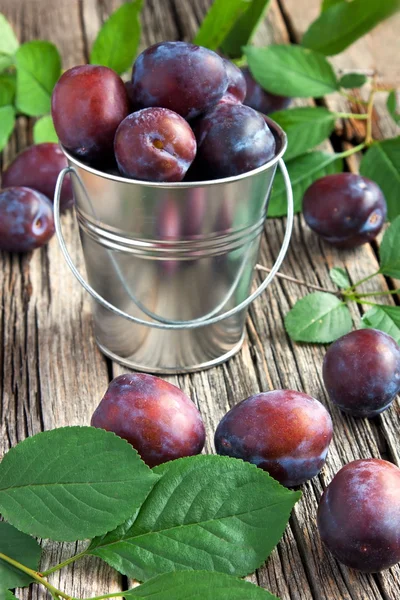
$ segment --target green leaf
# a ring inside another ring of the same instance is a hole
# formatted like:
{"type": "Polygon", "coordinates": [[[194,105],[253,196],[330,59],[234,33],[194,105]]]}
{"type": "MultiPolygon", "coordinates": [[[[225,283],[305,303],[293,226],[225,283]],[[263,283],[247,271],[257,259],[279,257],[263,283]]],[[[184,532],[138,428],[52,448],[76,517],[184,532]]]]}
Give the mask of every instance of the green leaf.
{"type": "Polygon", "coordinates": [[[341,2],[348,1],[346,0],[323,0],[322,3],[321,8],[321,12],[323,12],[333,6],[341,2]]]}
{"type": "Polygon", "coordinates": [[[288,312],[285,318],[285,326],[288,334],[294,341],[303,342],[328,343],[337,339],[348,332],[352,329],[352,320],[347,306],[338,298],[332,294],[321,292],[315,292],[297,301],[293,308],[288,312]]]}
{"type": "Polygon", "coordinates": [[[321,15],[312,23],[302,38],[302,45],[325,55],[334,55],[340,53],[358,39],[367,33],[379,23],[393,14],[399,9],[399,0],[354,0],[350,1],[337,3],[323,11],[321,15]]]}
{"type": "Polygon", "coordinates": [[[217,50],[236,22],[250,6],[251,0],[214,0],[201,25],[194,39],[193,43],[213,50],[217,50]]]}
{"type": "Polygon", "coordinates": [[[15,110],[13,106],[2,106],[0,109],[0,151],[2,151],[6,145],[10,137],[14,127],[15,121],[15,110]]]}
{"type": "Polygon", "coordinates": [[[126,592],[124,596],[127,600],[141,598],[155,600],[203,600],[279,600],[266,590],[251,583],[225,574],[202,571],[187,571],[162,574],[135,588],[126,592]]]}
{"type": "MultiPolygon", "coordinates": [[[[4,554],[31,569],[38,570],[42,550],[35,539],[19,531],[14,527],[8,523],[0,521],[0,553],[4,554]]],[[[31,577],[4,561],[0,559],[0,585],[4,588],[24,587],[32,581],[31,577]]]]}
{"type": "Polygon", "coordinates": [[[134,1],[123,4],[107,19],[98,34],[94,42],[90,56],[90,63],[101,65],[108,67],[120,74],[126,71],[131,67],[137,52],[140,39],[141,29],[139,17],[143,4],[143,0],[134,0],[134,1]]]}
{"type": "Polygon", "coordinates": [[[380,330],[392,336],[399,345],[400,343],[400,307],[394,306],[379,305],[372,308],[365,313],[362,318],[362,326],[365,328],[371,328],[380,330]]]}
{"type": "Polygon", "coordinates": [[[136,519],[132,518],[113,532],[93,541],[88,552],[101,558],[122,573],[140,580],[145,580],[165,572],[197,569],[222,572],[242,576],[252,572],[261,565],[281,538],[292,508],[301,495],[281,486],[265,472],[251,464],[236,459],[212,455],[199,455],[170,462],[153,469],[162,477],[156,484],[143,505],[136,519]]]}
{"type": "Polygon", "coordinates": [[[41,433],[25,440],[9,451],[0,464],[0,511],[4,517],[25,533],[58,541],[75,541],[103,534],[127,519],[140,506],[158,477],[144,464],[135,450],[125,441],[109,432],[91,427],[66,427],[41,433]]]}
{"type": "Polygon", "coordinates": [[[54,128],[52,117],[49,115],[45,115],[47,116],[42,117],[34,124],[33,131],[33,135],[34,143],[37,144],[47,142],[58,142],[58,137],[54,128]]]}
{"type": "MultiPolygon", "coordinates": [[[[305,191],[314,181],[328,174],[338,173],[343,170],[343,162],[341,158],[337,158],[335,154],[330,154],[318,151],[313,151],[291,160],[286,164],[292,184],[295,212],[300,212],[302,207],[302,202],[305,191]]],[[[276,172],[271,195],[269,202],[268,213],[268,217],[278,217],[287,215],[286,196],[286,190],[283,178],[280,172],[276,172]]]]}
{"type": "Polygon", "coordinates": [[[14,61],[13,56],[17,50],[19,45],[18,41],[12,28],[10,24],[7,20],[4,15],[0,13],[0,70],[2,70],[13,64],[14,61]]]}
{"type": "Polygon", "coordinates": [[[0,75],[0,107],[5,106],[9,106],[13,105],[14,101],[15,93],[15,79],[10,75],[4,73],[0,75]]]}
{"type": "Polygon", "coordinates": [[[30,116],[40,116],[50,112],[51,104],[51,95],[54,87],[61,73],[61,59],[58,50],[51,42],[36,40],[24,44],[19,48],[16,54],[17,78],[16,105],[18,110],[30,116]]]}
{"type": "Polygon", "coordinates": [[[335,123],[335,115],[327,109],[323,107],[303,107],[299,108],[294,108],[273,113],[269,116],[281,126],[287,135],[288,139],[288,147],[285,154],[285,160],[289,160],[303,154],[324,141],[331,134],[334,129],[335,123]]]}
{"type": "Polygon", "coordinates": [[[374,143],[363,156],[360,166],[360,174],[376,182],[380,187],[385,197],[388,208],[388,219],[392,220],[400,214],[400,197],[399,193],[400,185],[400,136],[395,138],[374,143]]]}
{"type": "MultiPolygon", "coordinates": [[[[11,591],[7,590],[5,592],[4,600],[17,600],[15,596],[11,591]]],[[[0,592],[0,600],[2,600],[1,595],[1,589],[0,592]]]]}
{"type": "Polygon", "coordinates": [[[381,243],[379,252],[380,256],[380,273],[400,280],[400,215],[393,222],[385,232],[381,243]]]}
{"type": "Polygon", "coordinates": [[[242,47],[250,43],[260,23],[263,19],[270,4],[270,0],[252,0],[249,5],[245,13],[239,17],[229,33],[220,46],[223,53],[232,58],[240,58],[242,55],[242,47]]]}
{"type": "Polygon", "coordinates": [[[339,267],[335,267],[329,270],[329,275],[331,279],[339,288],[346,289],[350,287],[351,283],[348,275],[345,269],[339,267]]]}
{"type": "Polygon", "coordinates": [[[338,85],[334,71],[325,57],[321,54],[296,45],[273,45],[262,48],[248,46],[243,49],[251,72],[258,83],[265,89],[278,95],[297,97],[320,97],[338,90],[338,85]]]}
{"type": "Polygon", "coordinates": [[[350,89],[362,87],[366,83],[367,79],[365,75],[358,73],[349,73],[342,76],[339,81],[339,87],[350,89]]]}
{"type": "Polygon", "coordinates": [[[396,123],[396,124],[400,125],[400,115],[397,111],[397,105],[396,90],[391,90],[388,96],[387,101],[387,108],[391,116],[396,123]]]}

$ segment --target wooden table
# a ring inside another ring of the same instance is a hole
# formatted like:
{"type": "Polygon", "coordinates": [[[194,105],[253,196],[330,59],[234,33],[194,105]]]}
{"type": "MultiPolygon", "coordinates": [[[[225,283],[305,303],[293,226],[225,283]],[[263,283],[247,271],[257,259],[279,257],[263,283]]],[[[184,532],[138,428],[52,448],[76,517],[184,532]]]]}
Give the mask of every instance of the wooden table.
{"type": "MultiPolygon", "coordinates": [[[[104,358],[95,346],[88,298],[68,270],[54,238],[47,248],[24,256],[0,254],[0,288],[1,304],[0,337],[1,385],[0,455],[27,436],[60,426],[88,423],[111,378],[126,370],[104,358]]],[[[322,547],[317,534],[315,520],[318,501],[324,488],[343,464],[361,457],[382,457],[400,464],[399,426],[400,413],[398,404],[379,417],[370,421],[347,418],[329,404],[336,431],[327,464],[320,476],[303,486],[303,500],[296,506],[282,541],[264,566],[250,579],[286,600],[374,600],[396,600],[400,598],[400,570],[399,566],[377,575],[361,575],[340,565],[322,547]]],[[[241,352],[226,364],[202,373],[169,378],[192,397],[202,412],[208,431],[207,452],[213,452],[213,431],[220,418],[236,402],[257,392],[278,388],[290,388],[302,390],[328,404],[321,375],[325,347],[295,344],[288,339],[283,326],[283,316],[307,290],[286,281],[276,280],[262,298],[251,307],[247,323],[247,339],[241,352]]],[[[57,44],[62,54],[64,69],[85,62],[92,42],[102,21],[122,0],[0,0],[0,10],[11,20],[21,41],[37,38],[49,39],[57,44]]],[[[376,245],[364,246],[356,251],[339,252],[319,241],[310,231],[300,216],[296,218],[291,247],[282,269],[284,273],[327,287],[332,287],[327,273],[333,265],[345,267],[354,282],[377,269],[376,245]]],[[[377,69],[382,83],[390,87],[400,84],[399,51],[399,20],[397,16],[333,60],[335,67],[345,69],[377,69]]],[[[211,0],[144,0],[142,47],[167,39],[191,39],[211,0]]],[[[256,35],[256,44],[296,41],[318,12],[319,0],[272,0],[270,12],[256,35]]],[[[126,588],[129,583],[100,561],[90,558],[74,565],[53,576],[55,586],[81,598],[126,588]]],[[[284,228],[284,220],[268,220],[260,260],[264,265],[271,265],[280,247],[284,228]]],[[[6,165],[17,152],[32,142],[32,121],[22,117],[3,158],[6,165]]],[[[63,225],[68,245],[78,266],[83,269],[82,254],[73,213],[63,216],[63,225]]],[[[76,544],[45,544],[43,570],[76,552],[76,544]]],[[[383,97],[378,103],[374,128],[377,137],[399,134],[385,110],[383,97]]],[[[363,125],[359,120],[344,126],[338,121],[337,149],[357,141],[363,125]]],[[[326,99],[327,106],[341,111],[350,109],[343,97],[334,94],[326,99]]],[[[45,598],[45,593],[34,586],[31,594],[27,591],[17,593],[19,598],[45,598]]],[[[385,290],[389,283],[382,277],[365,285],[365,291],[376,285],[385,290]]],[[[349,168],[357,168],[357,157],[349,162],[349,168]]],[[[360,312],[353,308],[355,322],[360,320],[360,312]]]]}

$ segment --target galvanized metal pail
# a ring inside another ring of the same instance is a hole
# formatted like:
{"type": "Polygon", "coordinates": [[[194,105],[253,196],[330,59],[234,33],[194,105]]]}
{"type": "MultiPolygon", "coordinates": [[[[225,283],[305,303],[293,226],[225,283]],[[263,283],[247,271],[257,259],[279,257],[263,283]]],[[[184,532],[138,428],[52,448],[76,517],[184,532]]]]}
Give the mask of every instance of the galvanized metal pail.
{"type": "Polygon", "coordinates": [[[156,183],[128,179],[96,170],[81,162],[64,150],[69,166],[61,172],[57,184],[54,203],[56,231],[62,252],[74,275],[95,301],[93,307],[96,340],[102,352],[114,360],[133,369],[155,373],[182,373],[205,369],[228,359],[239,350],[243,341],[247,307],[267,286],[279,268],[288,247],[293,223],[293,202],[289,179],[282,157],[286,148],[286,136],[277,124],[265,118],[277,141],[277,154],[270,162],[250,172],[238,176],[204,182],[156,183]],[[288,216],[285,235],[279,255],[269,274],[255,292],[250,293],[262,235],[270,192],[277,165],[281,168],[287,191],[288,216]],[[60,192],[63,180],[68,172],[72,175],[76,210],[89,284],[78,272],[68,252],[62,233],[60,219],[60,192]]]}

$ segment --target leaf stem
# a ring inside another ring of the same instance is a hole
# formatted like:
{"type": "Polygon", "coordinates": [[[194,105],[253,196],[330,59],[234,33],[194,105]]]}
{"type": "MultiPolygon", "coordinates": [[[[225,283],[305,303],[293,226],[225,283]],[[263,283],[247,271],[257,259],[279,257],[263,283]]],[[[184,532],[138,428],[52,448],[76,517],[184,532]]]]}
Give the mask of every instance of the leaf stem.
{"type": "Polygon", "coordinates": [[[364,142],[360,144],[349,149],[349,150],[338,153],[336,155],[337,158],[345,158],[354,154],[362,150],[366,147],[366,143],[364,142]]]}
{"type": "Polygon", "coordinates": [[[359,298],[371,296],[382,296],[386,295],[399,294],[400,292],[400,287],[399,289],[384,291],[379,291],[362,293],[358,293],[357,296],[359,298]]]}
{"type": "Polygon", "coordinates": [[[371,302],[369,302],[359,298],[360,297],[354,297],[353,300],[358,304],[362,305],[375,306],[379,306],[379,304],[371,302]]]}
{"type": "Polygon", "coordinates": [[[373,142],[372,133],[372,120],[374,104],[374,98],[376,90],[372,88],[369,99],[368,103],[367,114],[368,120],[367,118],[366,132],[365,145],[369,145],[373,142]]]}
{"type": "MultiPolygon", "coordinates": [[[[320,286],[309,283],[303,280],[298,279],[278,272],[276,273],[276,277],[286,280],[290,281],[299,285],[305,286],[312,289],[336,295],[343,295],[343,292],[336,290],[332,290],[324,288],[320,286]]],[[[271,269],[258,264],[254,267],[258,270],[270,273],[271,269]]]]}
{"type": "Polygon", "coordinates": [[[335,117],[340,118],[345,118],[363,120],[367,120],[368,118],[368,114],[366,113],[352,113],[340,112],[337,112],[333,113],[335,117]]]}
{"type": "Polygon", "coordinates": [[[48,589],[53,597],[60,597],[66,600],[75,600],[75,599],[54,587],[37,572],[25,566],[4,554],[0,552],[0,559],[8,563],[16,568],[21,571],[27,574],[37,583],[41,584],[48,589]]]}
{"type": "Polygon", "coordinates": [[[83,551],[75,555],[53,567],[43,572],[42,575],[45,577],[65,567],[79,559],[85,556],[86,556],[86,550],[83,551]]]}
{"type": "Polygon", "coordinates": [[[343,96],[347,98],[350,102],[361,104],[366,106],[368,105],[368,101],[363,100],[345,92],[342,89],[339,93],[343,96]]]}
{"type": "Polygon", "coordinates": [[[347,289],[346,291],[350,291],[353,290],[360,285],[371,279],[377,275],[378,275],[380,271],[379,270],[371,274],[360,280],[348,288],[347,289]]]}

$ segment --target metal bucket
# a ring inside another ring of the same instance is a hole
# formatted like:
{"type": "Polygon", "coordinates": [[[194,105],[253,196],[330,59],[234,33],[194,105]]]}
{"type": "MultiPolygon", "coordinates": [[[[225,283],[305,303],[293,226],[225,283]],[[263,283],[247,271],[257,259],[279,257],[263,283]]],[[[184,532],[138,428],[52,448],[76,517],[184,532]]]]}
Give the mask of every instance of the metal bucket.
{"type": "Polygon", "coordinates": [[[93,308],[96,340],[102,352],[114,360],[133,369],[155,373],[187,373],[211,367],[228,359],[236,353],[242,345],[247,307],[267,286],[279,268],[289,244],[293,220],[293,202],[288,174],[281,158],[286,148],[286,135],[274,122],[265,118],[276,139],[277,153],[273,160],[255,170],[235,177],[195,183],[155,183],[128,179],[98,171],[79,161],[63,149],[70,165],[61,172],[57,184],[54,203],[56,231],[62,252],[73,273],[94,300],[93,308]],[[277,164],[281,167],[287,191],[288,216],[282,248],[270,273],[255,292],[250,293],[266,216],[268,200],[277,164]],[[66,173],[72,176],[76,210],[89,284],[77,271],[65,245],[60,224],[60,190],[66,173]]]}

